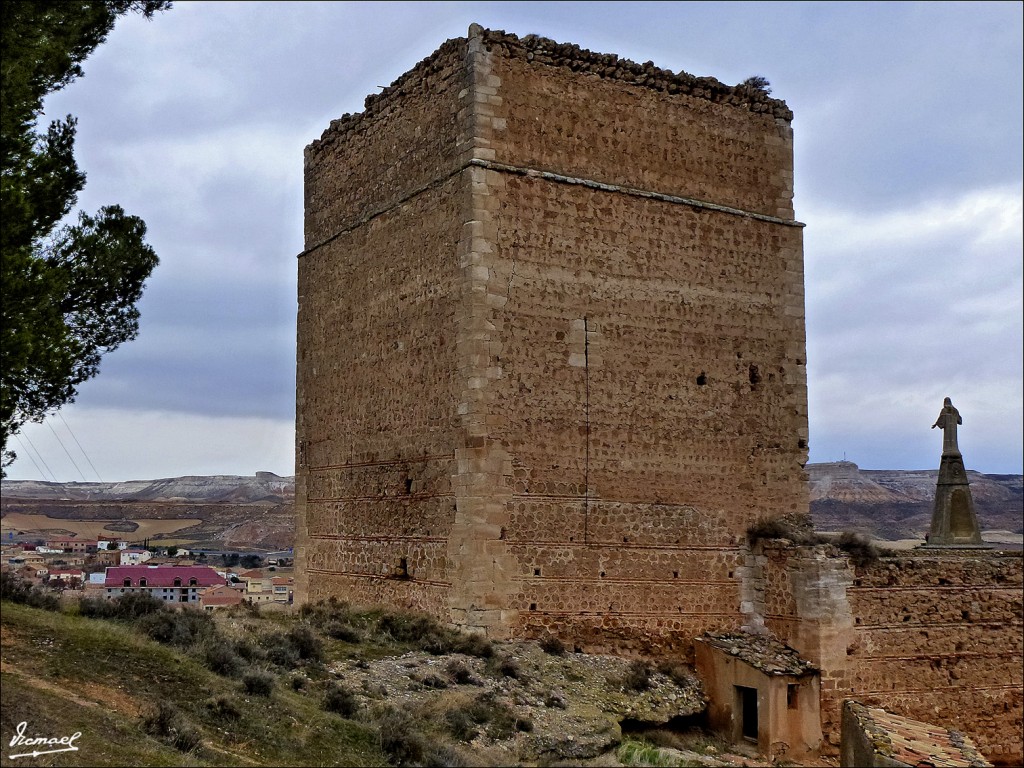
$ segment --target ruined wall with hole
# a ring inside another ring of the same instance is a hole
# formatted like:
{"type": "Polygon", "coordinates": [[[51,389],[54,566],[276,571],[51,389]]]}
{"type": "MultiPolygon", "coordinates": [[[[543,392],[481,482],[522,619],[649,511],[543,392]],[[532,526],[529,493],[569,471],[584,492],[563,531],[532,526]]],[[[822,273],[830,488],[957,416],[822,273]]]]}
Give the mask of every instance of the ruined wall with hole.
{"type": "Polygon", "coordinates": [[[910,553],[857,568],[826,546],[796,548],[769,542],[760,547],[758,567],[748,575],[761,580],[764,625],[821,668],[821,713],[826,749],[839,750],[842,702],[848,698],[904,716],[967,732],[992,763],[1019,766],[1022,756],[1022,708],[1024,704],[1024,642],[1022,608],[1022,563],[1020,553],[910,553]]]}
{"type": "Polygon", "coordinates": [[[307,248],[300,260],[297,495],[304,594],[414,605],[497,636],[553,634],[588,649],[688,653],[694,634],[740,625],[741,540],[755,518],[807,511],[802,226],[793,220],[791,112],[759,90],[657,69],[547,41],[475,29],[468,40],[452,42],[373,101],[365,115],[343,120],[307,151],[307,248]]]}

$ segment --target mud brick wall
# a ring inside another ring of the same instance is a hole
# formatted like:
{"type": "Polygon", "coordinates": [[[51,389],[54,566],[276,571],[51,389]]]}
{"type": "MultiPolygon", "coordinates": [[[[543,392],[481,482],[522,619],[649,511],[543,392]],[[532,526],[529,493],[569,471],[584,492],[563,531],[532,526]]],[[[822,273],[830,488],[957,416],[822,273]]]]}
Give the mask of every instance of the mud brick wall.
{"type": "Polygon", "coordinates": [[[307,150],[307,249],[301,257],[297,421],[300,599],[327,596],[416,606],[498,637],[555,634],[588,649],[687,654],[694,634],[739,626],[743,532],[758,517],[806,511],[806,403],[801,226],[793,220],[791,112],[755,88],[729,86],[555,43],[473,28],[469,40],[451,41],[367,105],[367,112],[340,120],[307,150]]]}

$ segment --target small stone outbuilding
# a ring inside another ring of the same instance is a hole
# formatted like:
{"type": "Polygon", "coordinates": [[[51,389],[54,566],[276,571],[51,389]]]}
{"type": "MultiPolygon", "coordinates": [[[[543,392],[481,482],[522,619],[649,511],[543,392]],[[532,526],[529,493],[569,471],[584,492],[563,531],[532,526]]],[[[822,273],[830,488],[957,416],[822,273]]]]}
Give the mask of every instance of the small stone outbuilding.
{"type": "Polygon", "coordinates": [[[696,666],[709,698],[708,713],[710,726],[737,743],[745,741],[757,746],[758,751],[772,758],[796,759],[819,750],[822,740],[819,705],[820,683],[818,670],[791,648],[768,636],[734,632],[706,633],[695,641],[696,666]]]}

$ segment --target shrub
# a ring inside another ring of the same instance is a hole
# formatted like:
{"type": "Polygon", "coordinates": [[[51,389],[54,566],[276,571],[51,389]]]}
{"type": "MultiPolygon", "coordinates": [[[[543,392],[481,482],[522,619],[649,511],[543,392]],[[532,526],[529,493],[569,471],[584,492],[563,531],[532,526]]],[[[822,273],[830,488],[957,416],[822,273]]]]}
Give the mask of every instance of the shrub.
{"type": "Polygon", "coordinates": [[[235,652],[242,658],[248,661],[256,661],[264,659],[266,656],[265,652],[257,645],[248,639],[243,638],[235,641],[234,646],[235,652]]]}
{"type": "Polygon", "coordinates": [[[547,635],[539,641],[540,648],[546,653],[556,656],[563,656],[566,652],[566,648],[563,642],[555,635],[547,635]]]}
{"type": "Polygon", "coordinates": [[[430,750],[429,741],[422,731],[422,724],[405,711],[388,707],[376,718],[381,749],[398,765],[402,765],[422,763],[424,757],[430,750]]]}
{"type": "Polygon", "coordinates": [[[167,607],[163,601],[147,593],[128,593],[113,600],[109,600],[102,598],[84,598],[80,601],[79,614],[89,618],[112,619],[127,621],[134,621],[153,614],[169,611],[167,607]]]}
{"type": "Polygon", "coordinates": [[[262,642],[265,647],[263,654],[267,660],[279,667],[286,669],[292,669],[298,666],[300,659],[299,653],[289,637],[283,633],[273,633],[264,637],[262,642]]]}
{"type": "Polygon", "coordinates": [[[671,679],[673,683],[681,687],[687,687],[693,684],[694,680],[688,668],[682,664],[666,660],[661,662],[657,666],[657,670],[671,679]]]}
{"type": "Polygon", "coordinates": [[[328,685],[322,705],[323,710],[338,714],[345,718],[351,718],[359,709],[358,701],[352,692],[339,683],[332,682],[328,685]]]}
{"type": "Polygon", "coordinates": [[[493,673],[499,674],[504,677],[521,680],[523,673],[518,660],[511,656],[503,653],[502,655],[492,658],[488,664],[493,673]]]}
{"type": "Polygon", "coordinates": [[[544,701],[545,706],[549,708],[565,709],[567,708],[567,704],[563,696],[558,691],[551,691],[546,694],[544,701]]]}
{"type": "Polygon", "coordinates": [[[813,523],[809,515],[805,514],[792,514],[774,518],[760,518],[748,527],[747,532],[748,543],[752,546],[761,540],[776,539],[786,539],[797,545],[812,545],[826,542],[825,538],[814,532],[813,523]]]}
{"type": "Polygon", "coordinates": [[[300,675],[294,675],[290,681],[291,688],[295,691],[299,691],[305,688],[307,682],[305,678],[300,675]]]}
{"type": "Polygon", "coordinates": [[[478,724],[467,710],[459,708],[446,710],[444,717],[444,722],[446,729],[451,736],[459,741],[468,742],[475,738],[479,735],[479,731],[478,724]]]}
{"type": "Polygon", "coordinates": [[[469,766],[477,765],[477,763],[469,760],[454,747],[448,744],[436,744],[430,747],[423,760],[423,765],[429,768],[465,768],[469,766]]]}
{"type": "Polygon", "coordinates": [[[212,716],[226,720],[236,720],[240,718],[242,713],[237,702],[231,697],[224,695],[219,695],[206,701],[205,706],[212,716]]]}
{"type": "Polygon", "coordinates": [[[212,616],[202,611],[190,608],[183,608],[179,610],[163,610],[147,614],[137,621],[136,625],[142,632],[158,642],[184,648],[212,637],[215,631],[212,616]]]}
{"type": "Polygon", "coordinates": [[[0,573],[0,599],[46,610],[55,611],[59,610],[60,605],[58,597],[27,583],[15,574],[5,571],[0,573]]]}
{"type": "Polygon", "coordinates": [[[616,751],[616,758],[623,766],[673,766],[678,765],[677,759],[669,753],[664,752],[657,746],[646,741],[632,738],[625,738],[616,751]]]}
{"type": "Polygon", "coordinates": [[[206,642],[203,648],[203,659],[205,664],[209,669],[217,674],[228,677],[234,677],[240,674],[246,665],[245,661],[228,645],[219,639],[212,639],[206,642]]]}
{"type": "Polygon", "coordinates": [[[445,671],[456,684],[469,684],[475,682],[472,672],[463,662],[456,659],[452,659],[445,665],[445,671]]]}
{"type": "Polygon", "coordinates": [[[430,689],[441,690],[449,687],[449,682],[437,675],[433,674],[429,674],[422,677],[419,681],[423,687],[430,689]]]}
{"type": "Polygon", "coordinates": [[[493,644],[483,634],[458,632],[453,630],[449,630],[455,637],[452,647],[453,652],[461,653],[478,658],[490,658],[494,652],[493,644]]]}
{"type": "Polygon", "coordinates": [[[201,734],[181,713],[173,704],[162,700],[157,703],[156,708],[143,717],[143,727],[146,732],[162,739],[180,751],[187,752],[194,750],[201,743],[201,734]]]}
{"type": "Polygon", "coordinates": [[[273,690],[275,679],[273,675],[269,672],[264,670],[254,670],[245,674],[242,679],[243,690],[248,694],[260,696],[269,697],[273,690]]]}
{"type": "Polygon", "coordinates": [[[437,621],[427,615],[399,612],[385,612],[378,620],[378,630],[399,642],[416,642],[427,636],[442,634],[444,629],[437,621]]]}
{"type": "Polygon", "coordinates": [[[295,649],[300,659],[316,661],[323,660],[323,642],[308,624],[299,624],[289,630],[286,637],[295,649]]]}
{"type": "Polygon", "coordinates": [[[622,684],[625,689],[630,691],[641,692],[648,690],[651,686],[651,668],[649,664],[641,660],[632,661],[623,677],[622,684]]]}
{"type": "Polygon", "coordinates": [[[335,620],[328,624],[325,631],[332,638],[342,641],[355,644],[362,642],[362,634],[357,629],[347,622],[335,620]]]}
{"type": "Polygon", "coordinates": [[[489,658],[493,653],[493,647],[490,641],[482,635],[473,633],[465,633],[443,626],[432,617],[421,614],[398,612],[389,612],[382,615],[378,622],[378,631],[389,636],[396,641],[410,643],[417,647],[434,655],[443,655],[451,653],[461,653],[481,658],[489,658]]]}
{"type": "Polygon", "coordinates": [[[462,741],[470,741],[478,735],[481,729],[485,729],[488,736],[493,739],[508,739],[517,731],[527,732],[532,731],[533,725],[531,721],[517,717],[512,709],[505,704],[496,700],[492,691],[481,694],[466,706],[448,710],[445,714],[445,728],[455,738],[462,741]]]}
{"type": "Polygon", "coordinates": [[[872,542],[866,537],[851,531],[844,531],[835,539],[834,544],[848,555],[856,567],[864,567],[873,563],[879,559],[879,552],[872,542]]]}

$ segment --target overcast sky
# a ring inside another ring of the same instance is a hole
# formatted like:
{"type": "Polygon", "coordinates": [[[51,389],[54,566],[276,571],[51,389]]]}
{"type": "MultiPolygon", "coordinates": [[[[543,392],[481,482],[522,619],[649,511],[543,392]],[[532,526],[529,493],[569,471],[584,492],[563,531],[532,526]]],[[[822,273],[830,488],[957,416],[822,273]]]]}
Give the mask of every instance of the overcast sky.
{"type": "Polygon", "coordinates": [[[465,35],[470,22],[523,35],[532,33],[732,84],[760,74],[794,111],[796,216],[806,224],[805,245],[811,462],[847,459],[869,469],[937,469],[942,434],[929,428],[949,395],[964,417],[959,439],[968,468],[991,473],[1022,473],[1022,4],[1018,3],[681,3],[583,2],[197,3],[180,1],[151,21],[126,17],[84,66],[85,76],[46,102],[49,115],[79,117],[76,157],[89,179],[78,203],[88,212],[114,202],[147,221],[150,242],[162,258],[141,300],[141,336],[105,358],[99,376],[81,387],[77,402],[12,441],[21,458],[8,470],[11,478],[109,481],[203,474],[293,473],[296,257],[302,248],[302,151],[335,117],[362,110],[363,97],[390,83],[449,38],[465,35]]]}

